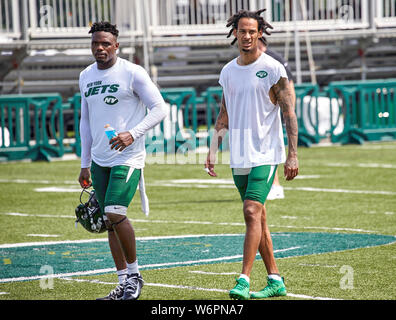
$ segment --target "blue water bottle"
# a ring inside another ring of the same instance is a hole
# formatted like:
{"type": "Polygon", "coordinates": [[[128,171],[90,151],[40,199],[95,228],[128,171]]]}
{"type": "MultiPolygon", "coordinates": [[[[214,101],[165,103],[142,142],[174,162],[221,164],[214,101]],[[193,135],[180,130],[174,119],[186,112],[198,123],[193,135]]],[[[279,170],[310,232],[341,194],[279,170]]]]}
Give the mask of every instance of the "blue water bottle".
{"type": "Polygon", "coordinates": [[[118,135],[114,128],[113,128],[108,124],[106,124],[105,127],[105,132],[109,140],[110,140],[118,135]]]}
{"type": "Polygon", "coordinates": [[[105,127],[105,133],[109,140],[110,140],[118,135],[114,128],[113,128],[108,124],[106,124],[105,127]]]}

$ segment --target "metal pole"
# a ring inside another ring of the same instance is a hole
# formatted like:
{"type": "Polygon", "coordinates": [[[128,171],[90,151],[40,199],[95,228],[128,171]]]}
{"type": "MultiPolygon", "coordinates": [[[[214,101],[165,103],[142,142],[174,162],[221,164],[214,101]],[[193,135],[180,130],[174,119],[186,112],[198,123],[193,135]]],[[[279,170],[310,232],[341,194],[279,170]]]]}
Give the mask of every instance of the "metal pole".
{"type": "Polygon", "coordinates": [[[21,12],[22,19],[22,24],[21,28],[22,28],[21,34],[22,36],[22,40],[28,40],[28,27],[29,29],[28,22],[28,4],[25,0],[24,2],[23,0],[21,9],[22,13],[21,12]]]}
{"type": "Polygon", "coordinates": [[[144,1],[142,4],[143,8],[143,12],[139,11],[142,12],[144,16],[144,29],[143,44],[144,66],[144,67],[149,74],[150,74],[150,57],[152,49],[150,24],[150,14],[148,6],[149,6],[148,2],[144,1]]]}
{"type": "MultiPolygon", "coordinates": [[[[317,83],[316,78],[315,69],[315,65],[313,57],[312,50],[311,42],[309,36],[309,34],[307,30],[305,30],[305,37],[307,49],[311,78],[311,82],[315,84],[317,83]]],[[[307,14],[306,10],[305,1],[304,0],[300,0],[301,11],[303,16],[303,21],[306,22],[307,20],[307,14]]]]}
{"type": "Polygon", "coordinates": [[[301,65],[300,46],[299,33],[297,23],[297,1],[293,1],[292,4],[292,13],[294,24],[294,39],[295,55],[296,75],[297,80],[297,84],[302,84],[301,65]]]}
{"type": "MultiPolygon", "coordinates": [[[[369,19],[369,23],[371,28],[373,32],[373,34],[375,34],[376,28],[376,18],[382,18],[382,14],[383,14],[382,10],[382,6],[374,1],[370,1],[369,19]]],[[[368,5],[364,6],[368,9],[368,5]]]]}

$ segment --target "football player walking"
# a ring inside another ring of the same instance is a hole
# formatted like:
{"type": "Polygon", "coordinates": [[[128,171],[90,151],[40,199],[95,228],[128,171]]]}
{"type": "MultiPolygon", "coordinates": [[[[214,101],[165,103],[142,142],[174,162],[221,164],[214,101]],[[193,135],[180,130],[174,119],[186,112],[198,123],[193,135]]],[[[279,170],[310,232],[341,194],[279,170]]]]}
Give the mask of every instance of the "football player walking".
{"type": "Polygon", "coordinates": [[[138,184],[144,183],[143,172],[145,161],[145,133],[164,119],[166,115],[166,105],[158,89],[143,68],[117,56],[119,45],[117,40],[119,32],[116,27],[108,22],[98,22],[93,24],[89,32],[92,36],[91,41],[92,53],[96,61],[81,72],[79,80],[81,95],[81,118],[80,125],[81,147],[81,169],[79,177],[80,185],[84,188],[93,186],[107,226],[109,246],[114,260],[120,284],[102,300],[138,300],[143,284],[143,280],[138,267],[134,229],[126,216],[128,207],[136,191],[138,184]],[[105,125],[111,125],[119,134],[109,141],[105,133],[105,125]],[[151,111],[146,116],[146,107],[151,111]]]}
{"type": "Polygon", "coordinates": [[[209,175],[216,176],[214,169],[217,151],[227,131],[229,131],[230,151],[230,165],[235,183],[243,202],[243,211],[246,229],[243,251],[242,271],[235,286],[229,293],[232,299],[264,298],[276,296],[283,296],[287,293],[283,277],[281,277],[274,257],[272,239],[267,223],[264,203],[272,185],[277,166],[284,162],[284,174],[287,180],[293,180],[298,174],[297,144],[298,132],[297,120],[293,103],[293,96],[284,66],[258,48],[258,42],[264,32],[268,34],[267,28],[272,28],[260,15],[264,10],[254,12],[242,10],[228,19],[227,27],[232,27],[228,36],[233,35],[238,44],[240,55],[225,65],[221,72],[219,82],[223,89],[222,105],[215,126],[215,131],[205,165],[209,175]],[[258,250],[268,273],[266,286],[261,291],[250,294],[250,274],[258,250]],[[280,111],[282,111],[288,139],[288,154],[286,159],[280,111]]]}

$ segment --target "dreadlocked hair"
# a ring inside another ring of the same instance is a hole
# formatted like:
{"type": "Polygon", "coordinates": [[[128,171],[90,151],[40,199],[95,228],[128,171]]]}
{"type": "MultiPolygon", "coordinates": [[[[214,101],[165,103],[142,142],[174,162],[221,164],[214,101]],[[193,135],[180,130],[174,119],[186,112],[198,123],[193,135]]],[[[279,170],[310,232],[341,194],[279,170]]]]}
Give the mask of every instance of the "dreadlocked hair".
{"type": "Polygon", "coordinates": [[[118,37],[119,33],[119,32],[116,25],[112,25],[110,22],[104,21],[100,21],[102,22],[97,22],[93,23],[90,30],[89,29],[89,33],[92,33],[100,31],[108,32],[112,34],[116,37],[118,37]]]}
{"type": "Polygon", "coordinates": [[[268,46],[268,42],[266,38],[264,36],[260,38],[259,37],[259,41],[261,41],[264,45],[265,46],[267,47],[268,46]]]}
{"type": "MultiPolygon", "coordinates": [[[[271,34],[267,29],[273,29],[273,27],[261,17],[261,13],[262,13],[267,10],[265,9],[261,9],[255,12],[253,11],[241,10],[239,11],[228,19],[226,27],[228,27],[232,26],[232,27],[227,36],[228,39],[231,35],[232,35],[233,31],[238,29],[238,24],[240,19],[243,18],[251,18],[255,19],[258,23],[258,30],[268,35],[272,35],[271,34]]],[[[235,43],[237,39],[236,38],[232,41],[231,46],[235,43]]]]}

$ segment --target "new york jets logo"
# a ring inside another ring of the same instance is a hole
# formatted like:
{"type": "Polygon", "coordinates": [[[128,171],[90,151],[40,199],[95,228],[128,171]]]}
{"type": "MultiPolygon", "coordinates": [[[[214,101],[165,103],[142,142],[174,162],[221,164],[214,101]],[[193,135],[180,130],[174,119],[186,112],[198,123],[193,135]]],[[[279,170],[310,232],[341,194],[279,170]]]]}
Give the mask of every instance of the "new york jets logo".
{"type": "Polygon", "coordinates": [[[112,96],[106,96],[103,100],[106,104],[110,105],[114,105],[114,104],[118,103],[118,99],[116,97],[112,96]]]}
{"type": "Polygon", "coordinates": [[[266,71],[262,70],[263,71],[258,71],[256,74],[257,77],[261,78],[265,78],[268,74],[266,71]]]}

